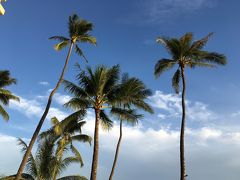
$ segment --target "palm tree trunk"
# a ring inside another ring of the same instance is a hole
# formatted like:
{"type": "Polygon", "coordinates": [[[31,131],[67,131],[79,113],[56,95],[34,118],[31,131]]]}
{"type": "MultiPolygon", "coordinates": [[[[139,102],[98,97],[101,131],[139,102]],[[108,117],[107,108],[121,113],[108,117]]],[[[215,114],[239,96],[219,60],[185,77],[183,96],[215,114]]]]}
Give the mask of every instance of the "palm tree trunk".
{"type": "Polygon", "coordinates": [[[59,87],[61,83],[63,80],[64,75],[67,65],[69,61],[72,50],[74,43],[71,43],[66,60],[59,79],[55,87],[51,92],[49,96],[47,104],[44,112],[41,118],[33,135],[30,142],[26,152],[19,167],[15,180],[19,180],[27,162],[28,158],[31,153],[32,148],[37,138],[42,126],[50,108],[53,96],[59,87]]]}
{"type": "Polygon", "coordinates": [[[116,149],[115,154],[114,161],[112,167],[111,173],[109,179],[110,180],[112,180],[114,173],[114,172],[116,165],[118,157],[120,146],[120,145],[122,138],[122,119],[120,119],[120,134],[116,149]]]}
{"type": "Polygon", "coordinates": [[[185,163],[184,146],[184,140],[185,124],[185,91],[186,87],[185,80],[184,71],[184,67],[181,67],[181,73],[183,86],[182,97],[182,119],[181,126],[180,143],[180,159],[181,175],[180,180],[185,180],[187,175],[186,176],[185,163]]]}
{"type": "Polygon", "coordinates": [[[90,180],[96,180],[97,178],[97,170],[98,164],[99,148],[99,129],[100,113],[100,109],[95,109],[95,124],[94,139],[94,143],[93,156],[92,161],[91,176],[90,180]]]}

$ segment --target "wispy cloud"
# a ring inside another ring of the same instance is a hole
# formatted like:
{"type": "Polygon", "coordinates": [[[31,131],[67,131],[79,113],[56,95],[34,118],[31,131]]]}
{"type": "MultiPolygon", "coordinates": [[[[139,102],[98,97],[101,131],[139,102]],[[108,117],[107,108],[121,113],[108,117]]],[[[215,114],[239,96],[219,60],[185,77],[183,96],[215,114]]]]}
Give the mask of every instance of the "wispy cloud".
{"type": "Polygon", "coordinates": [[[132,22],[136,22],[141,24],[150,23],[162,23],[167,21],[168,20],[181,16],[192,13],[194,13],[204,8],[210,8],[215,6],[217,0],[139,0],[134,7],[135,8],[139,8],[133,12],[137,12],[137,14],[133,14],[128,18],[127,19],[132,22]]]}
{"type": "Polygon", "coordinates": [[[37,83],[44,86],[48,86],[49,84],[49,82],[44,81],[40,81],[42,82],[37,83]]]}
{"type": "MultiPolygon", "coordinates": [[[[181,104],[181,98],[179,95],[173,94],[166,94],[161,91],[156,91],[154,95],[150,97],[151,104],[156,108],[160,110],[161,110],[161,112],[158,116],[159,118],[164,119],[176,117],[180,117],[182,111],[181,104]]],[[[208,105],[202,102],[192,102],[186,99],[186,103],[187,117],[188,118],[195,121],[203,121],[212,120],[216,119],[216,114],[208,108],[208,105]]]]}

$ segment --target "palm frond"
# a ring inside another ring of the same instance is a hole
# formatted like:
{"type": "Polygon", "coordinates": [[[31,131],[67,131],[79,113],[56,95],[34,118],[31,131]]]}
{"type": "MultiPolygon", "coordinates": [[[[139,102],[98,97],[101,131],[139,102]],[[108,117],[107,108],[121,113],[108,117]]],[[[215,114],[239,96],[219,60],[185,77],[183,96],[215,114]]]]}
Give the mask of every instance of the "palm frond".
{"type": "Polygon", "coordinates": [[[81,167],[84,165],[83,160],[80,153],[79,152],[75,147],[76,146],[71,145],[70,147],[72,151],[75,156],[75,157],[72,158],[72,160],[70,160],[72,164],[72,162],[80,163],[81,167]]]}
{"type": "MultiPolygon", "coordinates": [[[[31,153],[27,161],[26,168],[27,172],[33,177],[37,177],[38,175],[37,165],[33,156],[32,153],[31,153]]],[[[26,151],[28,147],[26,143],[20,138],[18,138],[18,145],[22,146],[22,147],[21,151],[25,154],[26,151]]]]}
{"type": "Polygon", "coordinates": [[[88,43],[96,45],[97,43],[97,42],[96,38],[88,35],[84,35],[86,36],[80,36],[78,39],[78,41],[83,42],[88,42],[88,43]]]}
{"type": "Polygon", "coordinates": [[[72,141],[74,141],[85,142],[83,143],[88,142],[91,146],[92,138],[91,137],[85,134],[78,134],[80,135],[76,135],[71,137],[72,141]]]}
{"type": "Polygon", "coordinates": [[[68,41],[71,40],[67,38],[62,36],[53,36],[48,39],[54,40],[58,40],[60,42],[64,41],[68,41]]]}
{"type": "Polygon", "coordinates": [[[2,106],[0,104],[0,114],[4,119],[4,120],[8,121],[9,119],[9,115],[8,114],[2,106]]]}
{"type": "Polygon", "coordinates": [[[59,51],[66,47],[69,43],[69,41],[63,41],[59,43],[54,46],[54,49],[57,51],[59,51]]]}
{"type": "Polygon", "coordinates": [[[190,50],[190,51],[197,50],[195,49],[200,50],[205,46],[209,39],[213,34],[213,32],[210,33],[201,39],[194,42],[191,47],[190,50]]]}
{"type": "Polygon", "coordinates": [[[86,177],[77,175],[73,175],[71,176],[67,176],[56,179],[58,180],[88,180],[86,177]]]}
{"type": "Polygon", "coordinates": [[[67,91],[71,94],[72,94],[77,97],[81,97],[83,98],[87,97],[87,95],[84,89],[69,81],[65,80],[64,79],[63,83],[65,87],[66,92],[67,91]]]}
{"type": "Polygon", "coordinates": [[[113,122],[112,121],[105,112],[106,111],[102,110],[100,112],[100,116],[101,122],[100,120],[101,125],[104,130],[110,130],[113,126],[113,122]]]}
{"type": "Polygon", "coordinates": [[[91,101],[90,103],[89,99],[85,98],[74,98],[70,99],[67,103],[64,104],[65,107],[70,108],[74,110],[85,109],[89,108],[91,105],[91,101]]]}
{"type": "Polygon", "coordinates": [[[177,62],[176,60],[166,59],[161,59],[156,63],[155,68],[155,69],[154,73],[156,77],[159,77],[163,72],[168,70],[172,68],[177,62]]]}
{"type": "Polygon", "coordinates": [[[225,55],[214,52],[200,51],[199,52],[197,55],[196,59],[193,60],[197,61],[206,62],[218,65],[226,65],[227,62],[226,57],[225,55]]]}
{"type": "Polygon", "coordinates": [[[179,93],[179,89],[180,77],[181,77],[180,73],[180,69],[176,69],[178,70],[174,73],[174,75],[172,79],[172,86],[177,94],[179,93]]]}
{"type": "Polygon", "coordinates": [[[118,108],[114,107],[111,109],[111,113],[119,118],[119,119],[124,120],[133,125],[137,124],[138,120],[144,116],[141,114],[137,114],[136,110],[134,109],[118,108]]]}
{"type": "Polygon", "coordinates": [[[87,64],[88,62],[88,61],[83,52],[79,47],[78,45],[75,45],[75,51],[79,56],[83,57],[83,58],[86,62],[87,64]]]}
{"type": "Polygon", "coordinates": [[[54,117],[52,118],[51,119],[51,123],[53,126],[57,125],[60,121],[55,117],[54,117]]]}
{"type": "Polygon", "coordinates": [[[10,73],[10,71],[6,70],[2,71],[0,71],[0,88],[14,84],[16,84],[17,80],[15,78],[11,78],[10,73]]]}
{"type": "Polygon", "coordinates": [[[81,109],[73,113],[57,124],[53,127],[54,131],[57,135],[60,135],[64,133],[69,133],[71,134],[77,131],[81,133],[81,129],[82,127],[85,123],[85,121],[81,121],[86,114],[86,110],[85,109],[81,109]]]}

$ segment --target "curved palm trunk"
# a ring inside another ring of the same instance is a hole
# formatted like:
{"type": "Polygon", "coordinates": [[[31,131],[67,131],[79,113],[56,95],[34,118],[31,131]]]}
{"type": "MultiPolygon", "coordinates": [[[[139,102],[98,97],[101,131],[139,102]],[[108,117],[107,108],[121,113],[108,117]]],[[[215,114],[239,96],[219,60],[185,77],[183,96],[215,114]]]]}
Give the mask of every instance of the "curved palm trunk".
{"type": "Polygon", "coordinates": [[[180,180],[185,180],[187,175],[186,174],[185,160],[184,149],[184,141],[185,125],[185,91],[186,87],[185,80],[184,71],[184,67],[181,67],[181,73],[183,86],[182,97],[182,119],[181,126],[180,143],[180,159],[181,173],[180,180]]]}
{"type": "Polygon", "coordinates": [[[44,112],[41,118],[33,135],[30,142],[26,152],[19,167],[15,180],[19,180],[27,162],[28,158],[31,153],[32,148],[35,142],[43,124],[46,117],[50,108],[53,96],[59,87],[63,79],[66,68],[69,61],[72,50],[74,44],[72,43],[71,43],[66,60],[59,79],[55,87],[51,92],[49,96],[47,104],[44,112]]]}
{"type": "Polygon", "coordinates": [[[99,148],[99,129],[100,113],[100,109],[95,109],[95,124],[94,139],[94,143],[93,156],[92,161],[91,176],[90,180],[96,180],[97,178],[97,170],[98,164],[99,148]]]}
{"type": "Polygon", "coordinates": [[[112,180],[114,173],[114,172],[116,165],[119,153],[120,145],[122,138],[122,118],[120,121],[120,133],[119,138],[116,149],[115,154],[114,161],[112,167],[111,173],[109,177],[109,180],[112,180]]]}

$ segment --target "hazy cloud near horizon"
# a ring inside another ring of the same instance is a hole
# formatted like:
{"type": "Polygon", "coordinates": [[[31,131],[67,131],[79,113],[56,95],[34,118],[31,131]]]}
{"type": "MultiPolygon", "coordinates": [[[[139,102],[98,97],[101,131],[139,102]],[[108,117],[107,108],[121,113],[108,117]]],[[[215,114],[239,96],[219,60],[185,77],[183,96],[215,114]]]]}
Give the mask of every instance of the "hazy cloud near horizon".
{"type": "MultiPolygon", "coordinates": [[[[226,123],[225,126],[217,125],[218,118],[215,123],[215,113],[207,104],[200,102],[195,102],[187,100],[189,116],[189,120],[194,121],[199,117],[199,121],[202,126],[186,128],[186,153],[187,171],[189,178],[196,180],[200,180],[204,179],[209,180],[236,180],[239,176],[240,156],[238,156],[240,147],[240,124],[234,126],[226,123]],[[210,116],[214,121],[206,121],[210,116]],[[197,116],[191,117],[194,112],[197,112],[197,116]]],[[[162,179],[175,180],[179,177],[179,130],[168,126],[162,126],[158,128],[146,127],[141,124],[135,127],[124,126],[124,134],[120,154],[119,162],[114,179],[119,180],[145,179],[154,180],[158,177],[162,179]]],[[[107,180],[110,169],[119,132],[119,127],[116,121],[114,128],[108,132],[100,130],[100,140],[101,144],[100,149],[99,180],[107,180]]],[[[0,170],[0,174],[13,174],[16,170],[21,158],[19,147],[17,145],[16,138],[5,134],[0,134],[0,143],[3,148],[0,149],[0,170]]],[[[170,121],[171,117],[179,118],[181,109],[179,96],[172,94],[168,94],[156,90],[152,97],[150,97],[150,101],[156,110],[162,109],[162,111],[157,113],[156,119],[164,120],[159,115],[166,115],[164,121],[169,120],[169,123],[175,123],[170,121]]],[[[22,104],[17,105],[14,103],[12,108],[17,110],[21,113],[28,117],[34,116],[39,117],[43,108],[42,103],[43,98],[36,97],[32,99],[23,98],[22,104]]],[[[79,172],[86,177],[89,173],[92,154],[92,147],[81,144],[80,147],[85,163],[85,167],[79,170],[79,166],[72,166],[63,174],[75,174],[79,172]]],[[[85,119],[87,123],[82,132],[93,135],[94,119],[94,114],[90,111],[85,119]]],[[[64,114],[66,117],[66,112],[54,106],[50,115],[59,115],[64,114]]],[[[58,94],[54,101],[58,105],[59,100],[70,99],[66,95],[58,94]]],[[[228,117],[238,118],[238,112],[234,112],[228,117]]]]}

